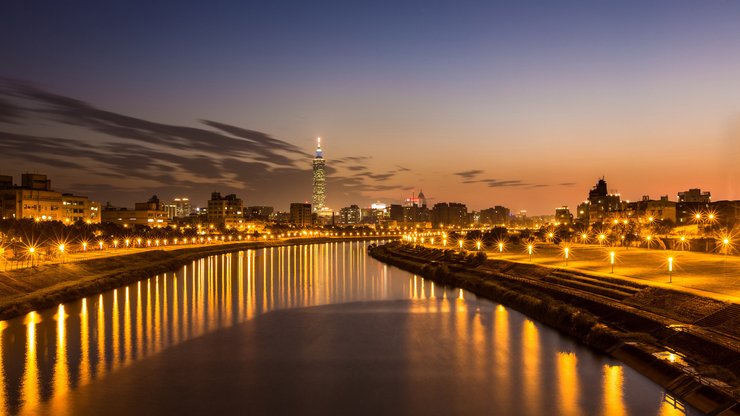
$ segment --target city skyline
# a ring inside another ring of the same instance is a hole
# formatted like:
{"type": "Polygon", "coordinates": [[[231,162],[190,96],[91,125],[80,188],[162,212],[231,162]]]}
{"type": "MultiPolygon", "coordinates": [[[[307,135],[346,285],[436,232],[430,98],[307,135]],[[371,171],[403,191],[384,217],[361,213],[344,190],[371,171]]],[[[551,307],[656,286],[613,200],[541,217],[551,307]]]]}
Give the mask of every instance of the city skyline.
{"type": "Polygon", "coordinates": [[[246,6],[227,3],[220,8],[88,4],[78,7],[41,2],[8,9],[0,33],[16,41],[2,46],[4,80],[0,92],[0,151],[4,156],[4,173],[39,172],[53,177],[56,189],[85,194],[99,201],[121,205],[157,194],[167,200],[183,194],[204,202],[212,191],[239,194],[247,204],[286,207],[293,201],[310,201],[312,144],[319,135],[331,143],[332,165],[327,167],[327,205],[335,209],[350,205],[401,201],[419,189],[426,189],[430,203],[458,201],[476,210],[499,204],[536,214],[548,214],[561,205],[575,206],[602,175],[627,200],[676,194],[694,187],[712,192],[713,200],[738,199],[740,168],[734,161],[740,154],[740,91],[733,75],[740,71],[740,29],[735,25],[740,5],[729,3],[666,2],[605,4],[570,2],[548,5],[411,3],[347,8],[331,2],[317,3],[309,10],[299,4],[246,6]],[[167,22],[173,32],[162,34],[159,23],[167,22]]]}

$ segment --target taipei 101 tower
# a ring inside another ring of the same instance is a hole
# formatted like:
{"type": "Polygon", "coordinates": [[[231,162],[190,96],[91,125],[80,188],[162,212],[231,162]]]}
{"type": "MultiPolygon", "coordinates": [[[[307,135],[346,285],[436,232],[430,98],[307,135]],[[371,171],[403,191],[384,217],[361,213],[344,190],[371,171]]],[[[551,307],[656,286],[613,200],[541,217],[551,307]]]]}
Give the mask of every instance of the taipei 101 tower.
{"type": "Polygon", "coordinates": [[[319,212],[323,210],[325,206],[325,197],[326,187],[325,166],[326,162],[323,157],[323,153],[321,147],[321,139],[319,136],[315,157],[313,160],[313,181],[312,208],[313,212],[319,212]]]}

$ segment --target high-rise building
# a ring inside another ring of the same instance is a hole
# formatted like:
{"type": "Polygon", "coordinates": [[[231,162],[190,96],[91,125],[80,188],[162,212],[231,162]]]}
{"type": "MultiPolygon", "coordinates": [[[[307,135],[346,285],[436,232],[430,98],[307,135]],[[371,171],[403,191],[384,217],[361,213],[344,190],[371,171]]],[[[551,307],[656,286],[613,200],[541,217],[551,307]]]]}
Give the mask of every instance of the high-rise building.
{"type": "Polygon", "coordinates": [[[348,207],[342,208],[340,211],[340,222],[343,224],[359,224],[362,219],[362,214],[361,210],[358,205],[353,204],[348,207]]]}
{"type": "Polygon", "coordinates": [[[323,157],[323,153],[321,147],[321,140],[319,136],[314,160],[313,161],[313,182],[312,205],[314,212],[319,212],[325,207],[326,187],[325,166],[326,162],[323,157]]]}
{"type": "Polygon", "coordinates": [[[221,196],[220,192],[212,192],[211,198],[208,202],[208,208],[207,217],[209,222],[213,224],[229,227],[238,227],[244,225],[243,205],[243,201],[234,194],[230,194],[225,196],[221,196]]]}
{"type": "Polygon", "coordinates": [[[192,213],[192,208],[188,197],[175,197],[173,203],[175,208],[174,217],[187,217],[192,213]]]}
{"type": "Polygon", "coordinates": [[[297,226],[302,227],[310,226],[312,222],[311,204],[305,203],[290,203],[290,221],[297,226]]]}
{"type": "Polygon", "coordinates": [[[442,228],[448,226],[464,226],[468,224],[467,206],[461,203],[456,203],[436,203],[432,209],[431,216],[433,227],[437,227],[442,228]]]}

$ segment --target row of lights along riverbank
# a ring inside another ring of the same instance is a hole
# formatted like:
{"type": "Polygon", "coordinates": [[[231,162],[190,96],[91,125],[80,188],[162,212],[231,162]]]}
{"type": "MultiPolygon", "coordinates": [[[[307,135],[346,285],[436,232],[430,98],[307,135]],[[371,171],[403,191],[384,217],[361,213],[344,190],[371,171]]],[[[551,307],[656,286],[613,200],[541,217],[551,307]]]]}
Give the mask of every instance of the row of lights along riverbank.
{"type": "MultiPolygon", "coordinates": [[[[435,238],[429,235],[442,235],[442,248],[447,246],[448,235],[443,232],[440,233],[420,233],[404,234],[402,240],[407,243],[409,243],[435,246],[435,238]]],[[[670,255],[664,260],[668,273],[668,282],[672,284],[672,278],[676,262],[674,255],[670,255]]],[[[567,268],[570,260],[573,253],[573,249],[571,245],[566,243],[561,248],[560,252],[567,268]]],[[[729,237],[723,237],[717,241],[726,256],[733,247],[733,240],[729,237]]],[[[532,261],[536,246],[534,242],[525,241],[523,245],[524,251],[528,256],[531,263],[532,261]]],[[[609,250],[607,259],[610,269],[610,273],[614,273],[615,264],[617,259],[617,252],[614,250],[609,250]]],[[[499,256],[503,257],[504,250],[507,245],[506,241],[497,241],[494,247],[498,248],[499,256]]],[[[483,240],[477,239],[473,241],[476,251],[480,252],[485,250],[483,240]]],[[[465,251],[466,241],[464,237],[457,239],[457,245],[461,253],[465,251]]]]}
{"type": "Polygon", "coordinates": [[[302,238],[336,237],[396,237],[401,235],[400,231],[354,232],[327,232],[307,230],[292,232],[287,232],[274,235],[271,233],[260,235],[199,236],[190,238],[154,239],[146,239],[139,237],[119,237],[84,240],[75,243],[65,240],[60,240],[42,243],[31,241],[25,241],[18,260],[14,261],[6,260],[4,270],[29,267],[34,267],[42,263],[42,256],[55,262],[63,263],[76,254],[84,258],[88,255],[111,252],[126,249],[157,249],[172,246],[184,246],[246,242],[247,241],[261,241],[302,238]]]}

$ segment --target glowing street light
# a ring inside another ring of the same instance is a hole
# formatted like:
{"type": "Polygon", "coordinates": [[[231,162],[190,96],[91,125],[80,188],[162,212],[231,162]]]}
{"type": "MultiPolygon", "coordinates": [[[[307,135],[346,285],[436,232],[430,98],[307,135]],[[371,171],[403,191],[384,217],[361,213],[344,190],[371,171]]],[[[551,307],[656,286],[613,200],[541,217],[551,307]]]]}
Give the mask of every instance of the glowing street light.
{"type": "Polygon", "coordinates": [[[502,255],[504,246],[504,243],[503,242],[499,242],[498,245],[499,250],[500,254],[501,255],[502,255]]]}
{"type": "Polygon", "coordinates": [[[460,250],[462,251],[463,247],[463,240],[461,239],[458,241],[460,250]]]}
{"type": "Polygon", "coordinates": [[[568,262],[570,249],[569,247],[565,247],[564,250],[565,263],[566,267],[568,266],[568,262]]]}
{"type": "Polygon", "coordinates": [[[125,243],[126,248],[129,248],[130,246],[130,239],[125,239],[124,243],[125,243]]]}
{"type": "Polygon", "coordinates": [[[483,243],[479,240],[477,241],[476,242],[477,251],[480,251],[481,249],[481,245],[483,243]]]}
{"type": "Polygon", "coordinates": [[[87,246],[87,242],[83,242],[82,244],[83,250],[83,252],[86,252],[87,246]]]}
{"type": "Polygon", "coordinates": [[[99,244],[99,250],[103,250],[103,248],[104,242],[101,240],[100,239],[98,246],[99,244]]]}
{"type": "Polygon", "coordinates": [[[527,247],[528,252],[529,256],[529,261],[531,262],[532,260],[533,246],[534,248],[533,244],[529,244],[527,247]]]}
{"type": "Polygon", "coordinates": [[[668,257],[668,263],[669,279],[669,283],[672,283],[672,278],[673,266],[674,258],[672,257],[668,257]]]}
{"type": "Polygon", "coordinates": [[[118,244],[118,240],[116,238],[114,241],[113,239],[114,248],[117,248],[118,244]]]}

